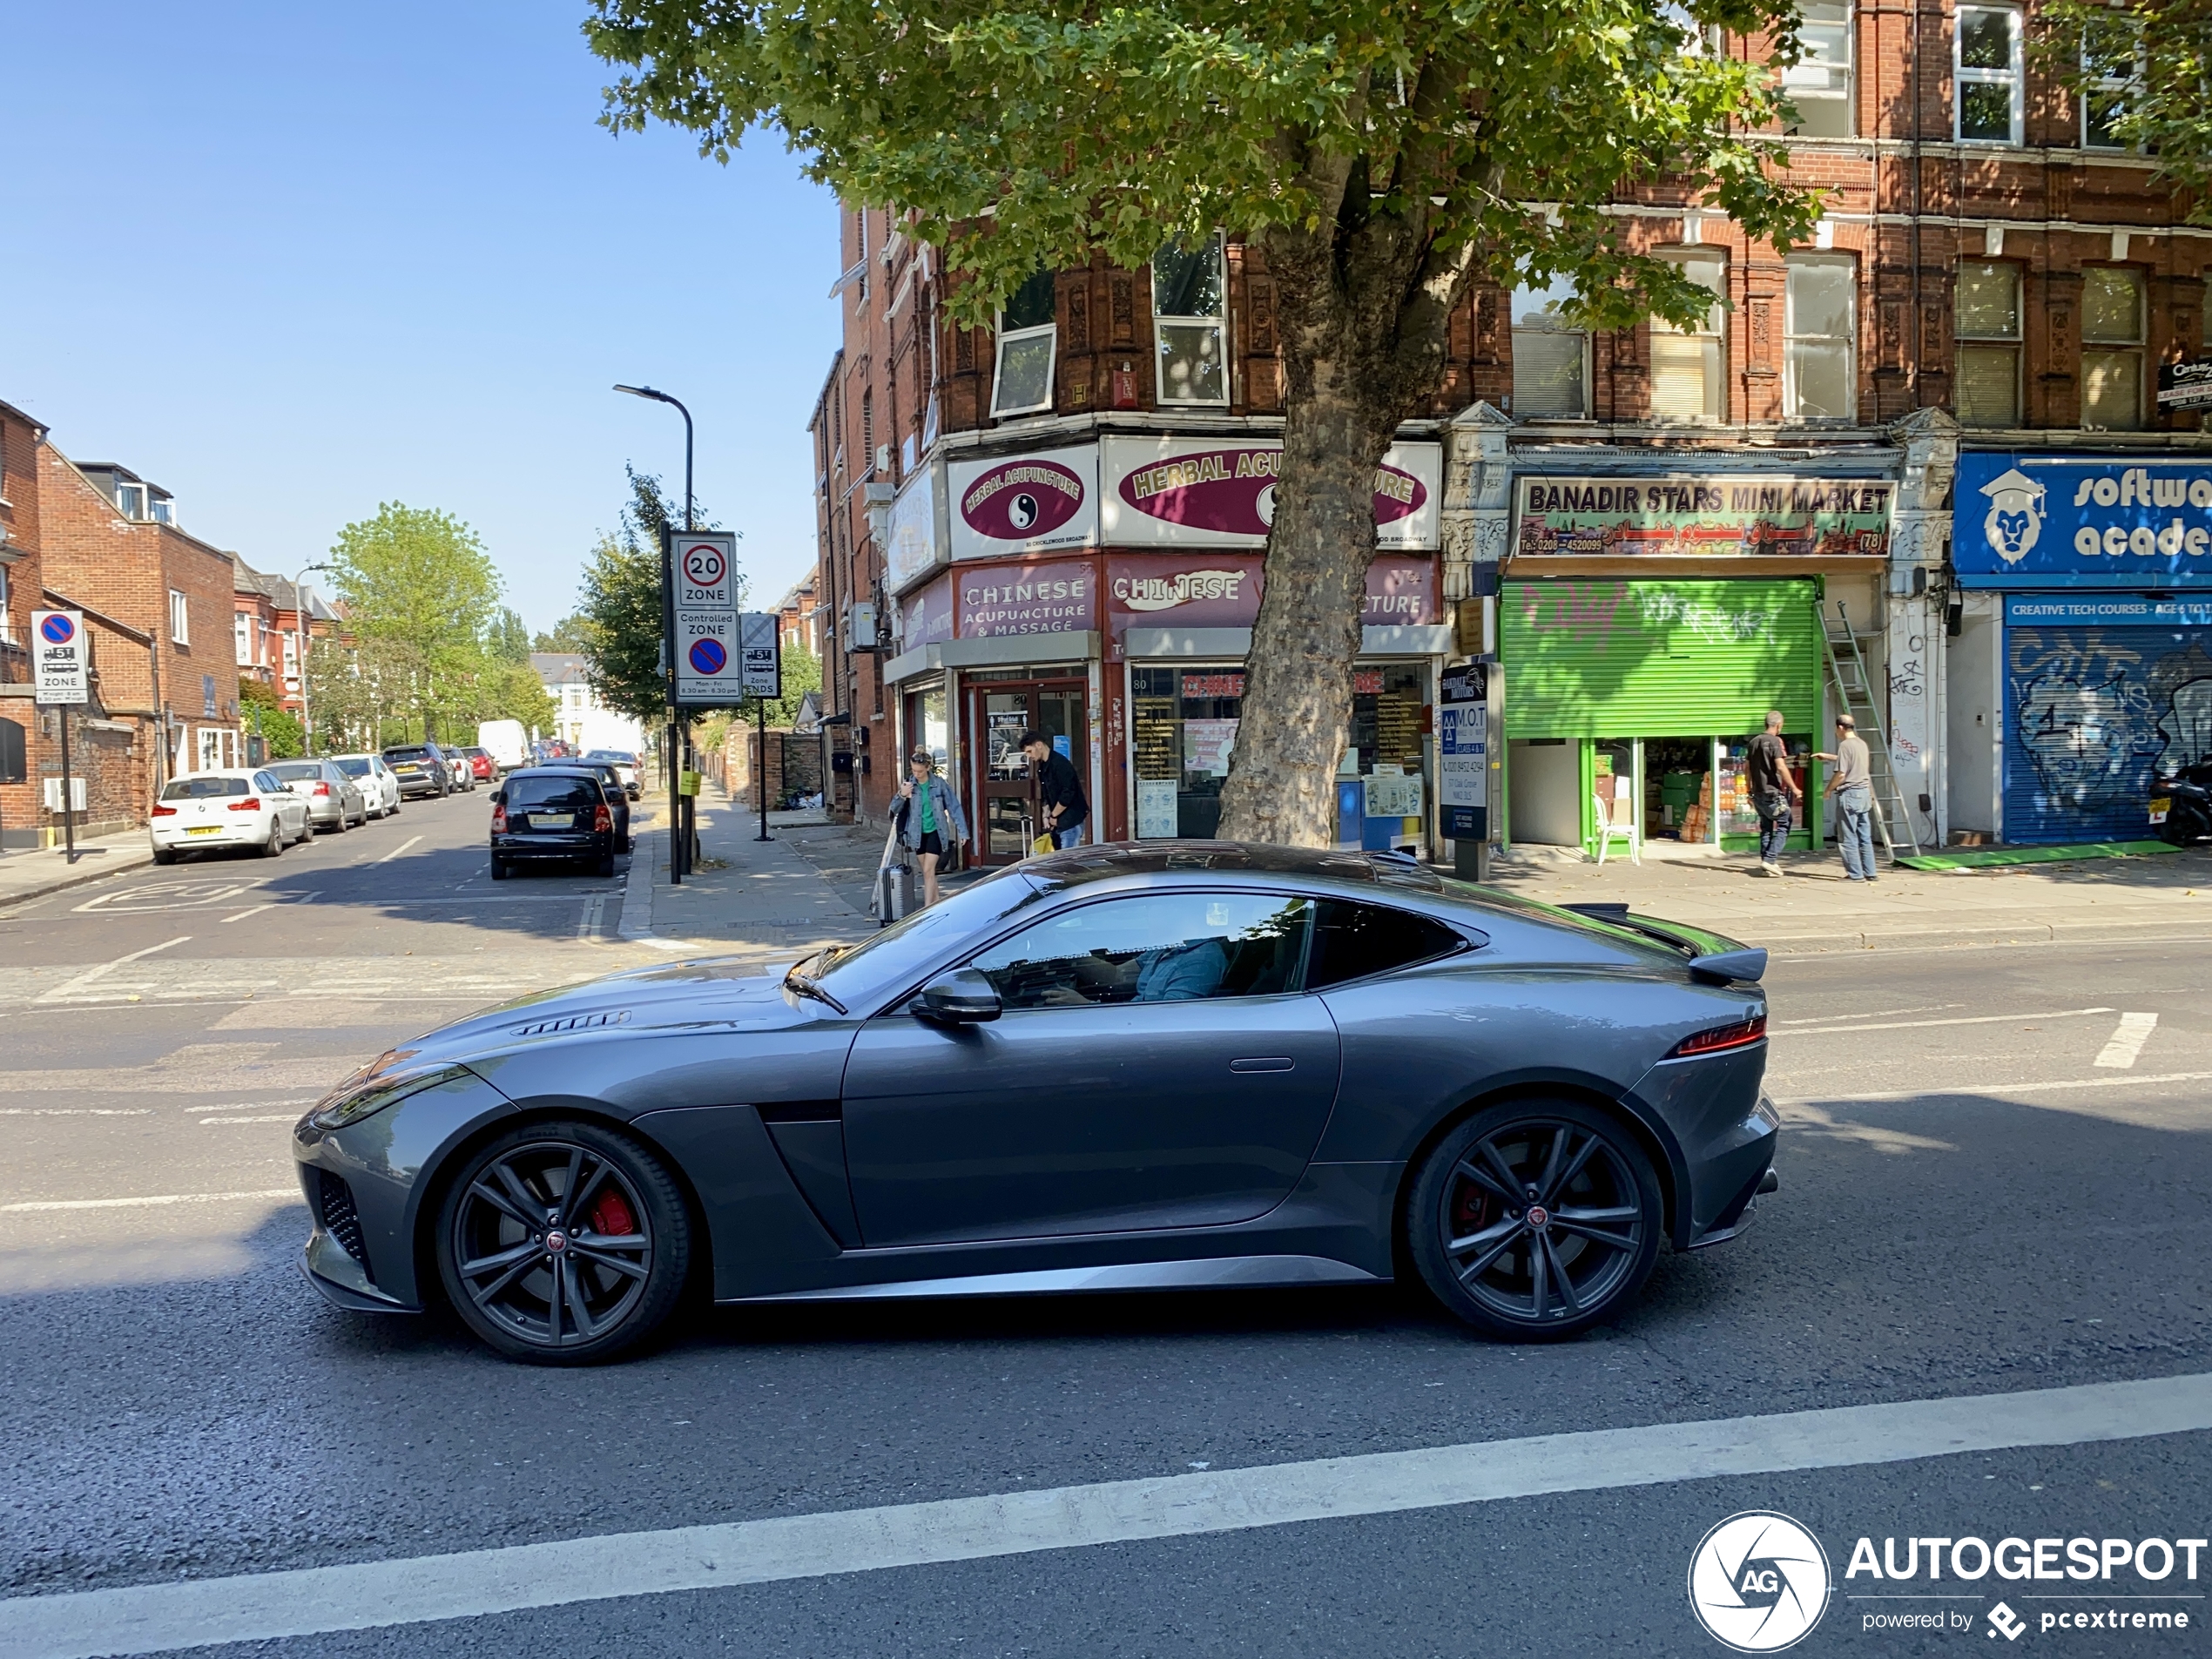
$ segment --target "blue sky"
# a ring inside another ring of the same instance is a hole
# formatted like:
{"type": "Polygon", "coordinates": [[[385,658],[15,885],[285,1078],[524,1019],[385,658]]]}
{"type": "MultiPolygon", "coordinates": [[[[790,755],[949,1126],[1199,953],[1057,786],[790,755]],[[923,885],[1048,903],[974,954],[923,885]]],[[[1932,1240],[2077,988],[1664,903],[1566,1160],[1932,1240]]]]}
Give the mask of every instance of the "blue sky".
{"type": "Polygon", "coordinates": [[[835,206],[774,139],[761,139],[722,168],[672,131],[615,138],[594,123],[610,71],[583,47],[580,1],[385,0],[362,4],[0,3],[0,397],[41,420],[73,459],[118,461],[175,492],[184,526],[264,569],[291,572],[324,555],[340,526],[390,499],[451,511],[476,528],[528,624],[542,629],[571,609],[582,557],[622,507],[626,459],[681,488],[683,423],[673,410],[610,393],[613,381],[653,384],[685,399],[698,424],[698,494],[739,543],[755,599],[773,600],[815,557],[806,423],[837,341],[835,206]]]}

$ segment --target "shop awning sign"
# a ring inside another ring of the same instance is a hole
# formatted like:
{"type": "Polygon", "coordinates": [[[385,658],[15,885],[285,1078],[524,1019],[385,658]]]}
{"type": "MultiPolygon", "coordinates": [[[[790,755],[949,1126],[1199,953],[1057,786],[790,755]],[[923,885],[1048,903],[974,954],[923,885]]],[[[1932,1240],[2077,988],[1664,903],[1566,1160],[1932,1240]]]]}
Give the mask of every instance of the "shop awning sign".
{"type": "Polygon", "coordinates": [[[1983,588],[2093,587],[2145,589],[2212,585],[2212,461],[1970,451],[1960,456],[1954,487],[1953,563],[1965,586],[1983,588]]]}
{"type": "Polygon", "coordinates": [[[954,562],[1096,546],[1100,537],[1097,498],[1098,449],[1094,444],[954,462],[948,470],[951,557],[954,562]]]}
{"type": "MultiPolygon", "coordinates": [[[[1188,437],[1109,437],[1100,446],[1100,521],[1105,539],[1113,545],[1137,547],[1264,546],[1273,521],[1282,462],[1282,443],[1271,439],[1210,442],[1188,437]]],[[[1431,550],[1438,547],[1443,451],[1438,443],[1409,442],[1386,449],[1376,474],[1374,508],[1378,550],[1431,550]]]]}
{"type": "Polygon", "coordinates": [[[1884,479],[1711,474],[1649,476],[1524,475],[1516,482],[1518,556],[1716,556],[1885,557],[1895,484],[1884,479]]]}

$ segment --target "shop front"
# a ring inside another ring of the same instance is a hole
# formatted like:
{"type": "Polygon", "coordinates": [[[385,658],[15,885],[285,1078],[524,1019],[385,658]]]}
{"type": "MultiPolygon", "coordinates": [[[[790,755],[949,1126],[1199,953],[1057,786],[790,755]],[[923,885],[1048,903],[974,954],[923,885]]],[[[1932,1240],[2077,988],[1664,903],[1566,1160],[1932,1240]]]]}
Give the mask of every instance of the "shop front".
{"type": "MultiPolygon", "coordinates": [[[[1740,850],[1755,846],[1760,825],[1750,793],[1746,751],[1770,711],[1780,711],[1797,782],[1809,801],[1819,799],[1827,675],[1823,612],[1843,590],[1868,621],[1878,616],[1893,486],[1885,479],[1714,475],[1582,477],[1541,474],[1516,480],[1514,543],[1500,596],[1499,650],[1504,680],[1505,840],[1636,853],[1669,845],[1740,850]]],[[[1817,846],[1821,826],[1798,813],[1790,846],[1817,846]]]]}
{"type": "MultiPolygon", "coordinates": [[[[1017,745],[1023,731],[1037,730],[1085,774],[1097,839],[1205,838],[1217,833],[1221,797],[1241,720],[1281,445],[1271,437],[1222,441],[1148,435],[949,462],[939,556],[918,549],[903,564],[915,584],[900,597],[887,680],[901,688],[902,746],[928,745],[956,779],[977,828],[977,858],[995,865],[1023,857],[1039,826],[1035,781],[1017,745]]],[[[1440,444],[1407,442],[1391,449],[1377,475],[1378,553],[1369,572],[1351,742],[1339,765],[1339,840],[1348,846],[1430,848],[1434,840],[1433,729],[1436,673],[1448,650],[1436,555],[1442,461],[1440,444]]]]}
{"type": "Polygon", "coordinates": [[[1954,825],[1986,826],[2006,842],[2047,845],[2144,838],[2153,833],[2149,805],[2155,776],[2212,756],[2212,462],[2121,456],[1974,452],[1961,455],[1956,488],[1953,553],[1959,590],[1946,684],[1954,825]]]}

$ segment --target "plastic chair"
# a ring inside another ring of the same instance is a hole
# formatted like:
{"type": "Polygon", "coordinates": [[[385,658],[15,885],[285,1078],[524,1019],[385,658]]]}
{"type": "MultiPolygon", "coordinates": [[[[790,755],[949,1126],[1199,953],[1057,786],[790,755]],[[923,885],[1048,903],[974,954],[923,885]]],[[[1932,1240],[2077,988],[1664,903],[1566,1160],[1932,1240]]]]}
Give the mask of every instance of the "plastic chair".
{"type": "Polygon", "coordinates": [[[1601,867],[1604,864],[1609,846],[1615,839],[1625,840],[1632,863],[1640,867],[1640,836],[1635,821],[1623,824],[1613,822],[1611,809],[1612,804],[1601,793],[1594,792],[1593,797],[1599,841],[1597,861],[1601,867]]]}

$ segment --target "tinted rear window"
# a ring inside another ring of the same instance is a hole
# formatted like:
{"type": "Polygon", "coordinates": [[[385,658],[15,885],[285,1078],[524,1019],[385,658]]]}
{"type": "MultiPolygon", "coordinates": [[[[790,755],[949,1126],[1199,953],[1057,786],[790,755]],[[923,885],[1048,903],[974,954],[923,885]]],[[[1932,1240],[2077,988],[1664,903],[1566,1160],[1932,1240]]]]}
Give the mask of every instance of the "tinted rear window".
{"type": "Polygon", "coordinates": [[[602,801],[601,791],[595,780],[581,777],[529,776],[509,779],[504,790],[505,805],[510,811],[545,808],[595,809],[602,801]]]}
{"type": "Polygon", "coordinates": [[[334,763],[344,774],[350,778],[358,779],[370,774],[371,763],[366,759],[340,759],[334,763]]]}
{"type": "Polygon", "coordinates": [[[388,749],[384,752],[385,757],[388,761],[422,760],[430,758],[428,751],[420,746],[388,749]]]}
{"type": "Polygon", "coordinates": [[[1437,957],[1462,946],[1460,935],[1432,919],[1383,907],[1327,900],[1320,904],[1305,983],[1310,991],[1437,957]]]}
{"type": "Polygon", "coordinates": [[[243,779],[218,777],[194,777],[174,780],[164,787],[162,796],[163,799],[191,799],[246,796],[252,792],[249,782],[243,779]]]}
{"type": "Polygon", "coordinates": [[[279,779],[285,782],[318,779],[321,775],[320,764],[311,762],[292,762],[272,765],[267,770],[279,779]]]}

